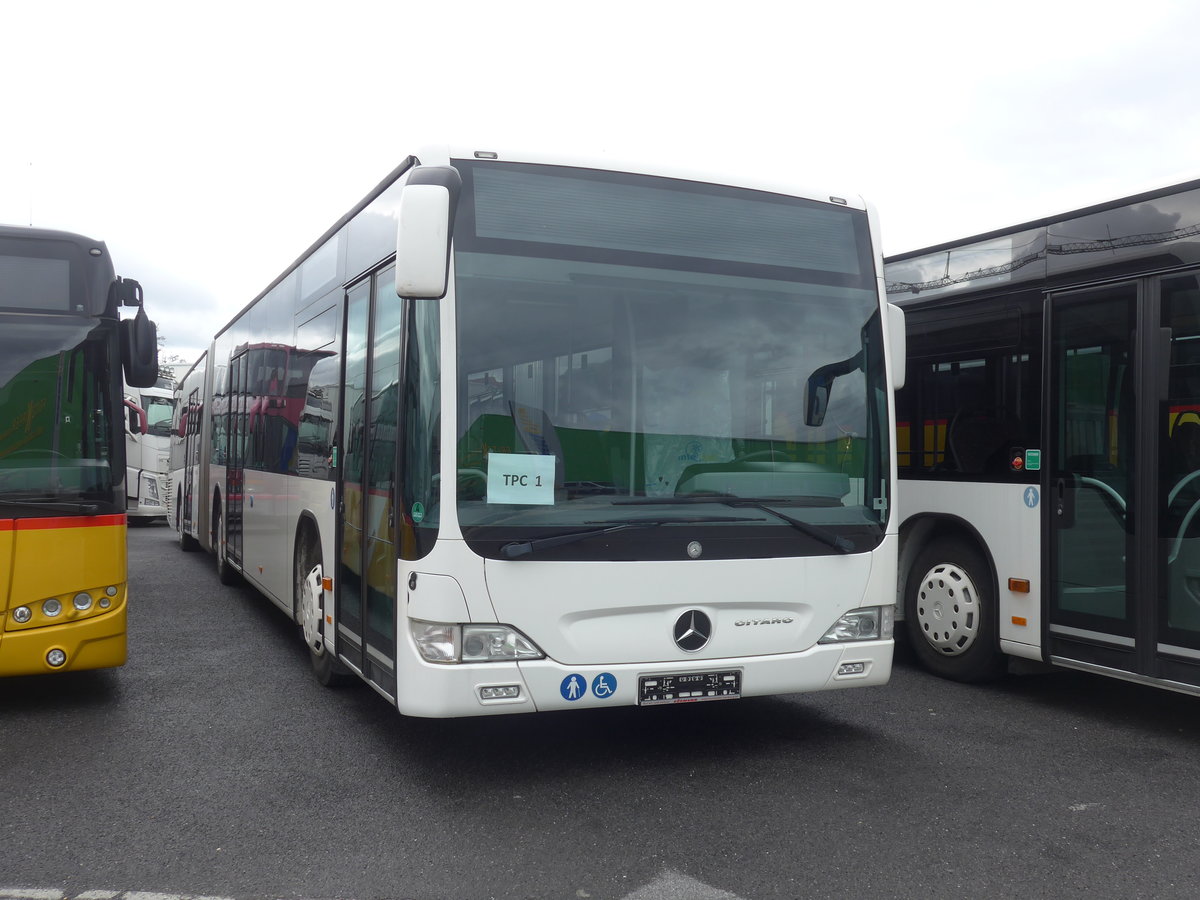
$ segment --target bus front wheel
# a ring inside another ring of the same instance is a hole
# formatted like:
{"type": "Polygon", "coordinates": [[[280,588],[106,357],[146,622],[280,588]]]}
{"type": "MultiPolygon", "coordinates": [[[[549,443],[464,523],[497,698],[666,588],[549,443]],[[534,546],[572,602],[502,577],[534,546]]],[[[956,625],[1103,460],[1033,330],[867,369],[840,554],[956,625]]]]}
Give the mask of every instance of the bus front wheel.
{"type": "Polygon", "coordinates": [[[319,683],[331,687],[348,684],[353,676],[335,658],[332,644],[326,642],[322,620],[322,606],[323,582],[322,555],[319,540],[311,528],[306,527],[298,534],[293,571],[293,615],[308,650],[313,671],[319,683]]]}
{"type": "Polygon", "coordinates": [[[998,648],[995,597],[990,570],[981,553],[968,542],[959,538],[943,538],[933,542],[918,555],[909,576],[905,594],[905,616],[910,642],[917,657],[928,670],[942,677],[963,682],[982,681],[999,676],[1005,669],[1004,659],[998,648]]]}

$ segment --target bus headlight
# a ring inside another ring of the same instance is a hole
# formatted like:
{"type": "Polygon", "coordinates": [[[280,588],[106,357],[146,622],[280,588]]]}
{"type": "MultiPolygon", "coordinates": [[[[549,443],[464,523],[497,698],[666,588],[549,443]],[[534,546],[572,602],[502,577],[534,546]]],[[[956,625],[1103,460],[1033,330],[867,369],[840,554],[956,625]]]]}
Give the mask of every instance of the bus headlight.
{"type": "Polygon", "coordinates": [[[42,602],[42,611],[45,616],[50,617],[55,617],[61,613],[62,609],[62,604],[57,598],[50,598],[42,602]]]}
{"type": "Polygon", "coordinates": [[[141,502],[145,505],[161,505],[157,481],[153,475],[148,473],[142,472],[141,477],[142,488],[141,495],[141,502]]]}
{"type": "Polygon", "coordinates": [[[512,661],[544,658],[545,654],[527,637],[512,627],[504,625],[491,625],[434,623],[410,619],[410,629],[415,643],[423,658],[428,662],[441,663],[512,661]]]}
{"type": "Polygon", "coordinates": [[[92,606],[93,600],[90,594],[83,592],[74,595],[73,602],[75,609],[81,612],[86,611],[92,606]]]}
{"type": "Polygon", "coordinates": [[[426,661],[438,663],[458,663],[461,634],[459,625],[426,622],[412,619],[410,625],[414,641],[426,661]]]}
{"type": "Polygon", "coordinates": [[[818,642],[820,644],[857,641],[891,639],[894,631],[894,606],[888,606],[863,608],[852,610],[840,617],[818,642]]]}
{"type": "Polygon", "coordinates": [[[464,625],[463,630],[461,660],[465,662],[511,661],[544,658],[544,653],[525,636],[513,628],[503,625],[464,625]]]}
{"type": "Polygon", "coordinates": [[[12,611],[13,620],[19,624],[24,624],[30,621],[32,617],[32,610],[27,606],[19,606],[12,611]]]}

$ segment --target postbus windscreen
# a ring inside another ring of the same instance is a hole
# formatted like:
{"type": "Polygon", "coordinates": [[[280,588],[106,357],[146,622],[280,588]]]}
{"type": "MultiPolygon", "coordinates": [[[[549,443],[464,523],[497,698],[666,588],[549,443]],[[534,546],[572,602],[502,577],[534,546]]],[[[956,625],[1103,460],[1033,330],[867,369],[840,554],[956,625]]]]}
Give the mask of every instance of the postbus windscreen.
{"type": "Polygon", "coordinates": [[[111,325],[89,316],[14,316],[0,328],[0,503],[34,505],[52,503],[113,504],[114,488],[110,452],[113,421],[110,360],[111,325]]]}
{"type": "Polygon", "coordinates": [[[866,212],[851,207],[716,185],[610,172],[538,166],[460,162],[465,182],[455,227],[457,327],[457,512],[464,536],[477,552],[502,559],[529,553],[548,559],[645,559],[678,557],[679,527],[704,535],[704,558],[798,556],[869,550],[880,544],[887,515],[887,408],[877,285],[866,212]]]}

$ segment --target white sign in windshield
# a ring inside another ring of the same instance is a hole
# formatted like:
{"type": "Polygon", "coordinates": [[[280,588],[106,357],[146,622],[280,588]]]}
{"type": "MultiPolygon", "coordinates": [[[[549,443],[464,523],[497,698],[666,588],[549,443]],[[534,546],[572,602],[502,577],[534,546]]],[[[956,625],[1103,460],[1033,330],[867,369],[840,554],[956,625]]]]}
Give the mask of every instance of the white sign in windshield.
{"type": "Polygon", "coordinates": [[[554,505],[554,493],[556,457],[551,455],[488,453],[487,504],[554,505]]]}

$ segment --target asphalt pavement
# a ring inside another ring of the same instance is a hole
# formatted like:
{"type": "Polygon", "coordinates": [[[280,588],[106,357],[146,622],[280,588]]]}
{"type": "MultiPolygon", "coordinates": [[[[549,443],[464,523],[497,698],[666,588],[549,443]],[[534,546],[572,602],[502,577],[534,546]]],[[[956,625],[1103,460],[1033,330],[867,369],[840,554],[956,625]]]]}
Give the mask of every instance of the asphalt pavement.
{"type": "Polygon", "coordinates": [[[901,659],[888,687],[663,708],[624,708],[449,721],[406,720],[367,687],[327,690],[311,677],[305,650],[287,617],[251,590],[219,585],[209,556],[178,551],[168,528],[131,529],[130,661],[122,670],[0,681],[0,900],[173,900],[177,898],[414,898],[611,898],[615,900],[760,900],[837,897],[1194,897],[1200,894],[1200,715],[1199,699],[1072,672],[1007,678],[983,687],[940,681],[901,659]]]}

